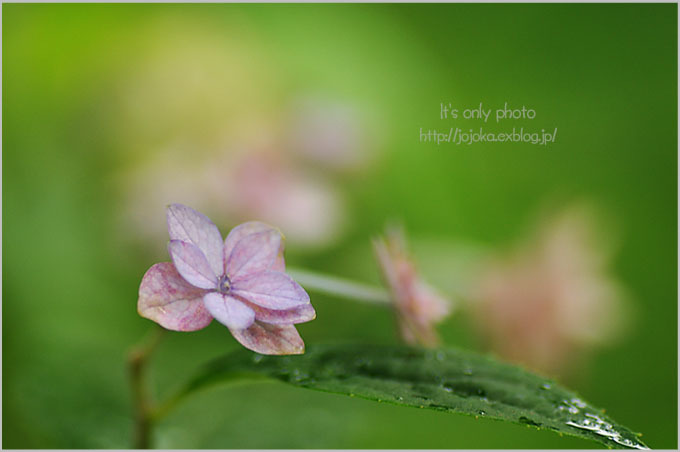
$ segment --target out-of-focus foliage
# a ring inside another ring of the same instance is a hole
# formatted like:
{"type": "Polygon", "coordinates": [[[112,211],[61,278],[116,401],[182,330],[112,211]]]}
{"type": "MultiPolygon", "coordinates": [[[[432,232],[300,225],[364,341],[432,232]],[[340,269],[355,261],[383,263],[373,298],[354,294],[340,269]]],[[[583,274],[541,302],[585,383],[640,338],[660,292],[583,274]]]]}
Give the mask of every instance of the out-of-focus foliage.
{"type": "MultiPolygon", "coordinates": [[[[469,242],[500,250],[519,240],[536,211],[584,198],[606,211],[620,243],[610,265],[611,275],[626,288],[633,310],[631,325],[615,344],[592,351],[592,360],[566,383],[620,422],[645,432],[644,442],[655,448],[677,447],[677,6],[673,5],[34,5],[6,4],[3,8],[3,442],[5,448],[128,448],[133,425],[124,354],[151,326],[135,312],[140,277],[152,263],[167,259],[164,208],[168,202],[184,202],[210,215],[224,232],[246,218],[276,222],[287,235],[287,263],[377,284],[379,277],[369,242],[389,218],[403,221],[421,274],[444,293],[452,293],[471,269],[459,264],[469,242]],[[549,147],[513,143],[458,146],[418,143],[418,128],[441,127],[439,103],[500,106],[506,101],[536,109],[537,119],[513,122],[516,127],[558,128],[557,142],[549,147]]],[[[590,443],[514,426],[372,403],[270,383],[215,388],[190,399],[157,427],[156,445],[167,448],[545,448],[591,447],[590,443]]],[[[383,308],[315,295],[316,320],[299,327],[306,344],[333,341],[392,343],[396,340],[392,314],[383,308]]],[[[151,382],[155,398],[167,396],[202,363],[239,346],[224,329],[216,325],[194,334],[170,333],[152,362],[151,382]]],[[[466,313],[460,311],[439,327],[444,344],[482,350],[466,313]]]]}

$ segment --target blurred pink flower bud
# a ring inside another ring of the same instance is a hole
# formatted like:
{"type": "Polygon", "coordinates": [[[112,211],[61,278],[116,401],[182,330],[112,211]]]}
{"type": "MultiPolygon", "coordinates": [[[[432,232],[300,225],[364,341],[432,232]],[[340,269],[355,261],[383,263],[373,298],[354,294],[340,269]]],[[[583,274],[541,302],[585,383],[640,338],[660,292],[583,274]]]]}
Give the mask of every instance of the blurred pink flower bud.
{"type": "Polygon", "coordinates": [[[383,277],[389,289],[394,305],[402,338],[408,343],[433,347],[439,344],[439,338],[435,329],[435,325],[450,313],[450,301],[444,298],[430,286],[422,280],[411,257],[407,253],[403,229],[391,227],[387,229],[385,238],[379,237],[373,240],[374,249],[383,277]]]}
{"type": "Polygon", "coordinates": [[[623,292],[617,281],[604,269],[609,258],[603,243],[594,241],[593,221],[587,210],[572,208],[542,224],[537,235],[506,259],[497,258],[489,263],[479,279],[473,297],[473,310],[478,327],[493,349],[506,359],[524,364],[534,369],[555,374],[574,367],[585,347],[606,343],[615,337],[623,325],[623,292]]]}
{"type": "Polygon", "coordinates": [[[279,230],[260,222],[248,222],[235,227],[223,242],[218,229],[207,217],[186,206],[174,203],[167,210],[168,228],[171,240],[168,247],[173,263],[157,263],[146,272],[140,285],[138,305],[139,314],[156,322],[165,328],[178,331],[194,331],[208,326],[214,318],[229,328],[235,338],[247,348],[263,354],[304,354],[304,344],[293,325],[315,319],[315,313],[306,291],[284,272],[283,237],[279,230]]]}

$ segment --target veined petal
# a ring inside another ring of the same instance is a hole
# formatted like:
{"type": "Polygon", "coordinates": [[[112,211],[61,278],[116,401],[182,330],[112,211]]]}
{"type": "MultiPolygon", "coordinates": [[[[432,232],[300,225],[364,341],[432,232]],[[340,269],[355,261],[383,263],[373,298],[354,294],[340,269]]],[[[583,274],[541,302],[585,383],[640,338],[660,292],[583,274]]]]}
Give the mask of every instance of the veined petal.
{"type": "Polygon", "coordinates": [[[266,308],[278,310],[285,310],[309,303],[310,299],[304,289],[289,276],[283,273],[274,271],[264,271],[232,283],[231,289],[231,293],[245,299],[250,302],[266,308]]]}
{"type": "Polygon", "coordinates": [[[203,253],[215,275],[221,275],[223,272],[223,252],[222,237],[216,225],[204,215],[186,206],[179,204],[173,204],[167,207],[167,221],[169,234],[171,240],[178,240],[193,244],[203,253]]]}
{"type": "Polygon", "coordinates": [[[224,243],[224,270],[226,273],[226,265],[229,258],[237,243],[246,236],[258,233],[270,231],[274,231],[281,235],[281,240],[277,256],[273,264],[270,269],[283,272],[285,269],[284,252],[285,238],[279,229],[262,222],[256,221],[251,221],[239,225],[233,228],[229,233],[224,243]]]}
{"type": "Polygon", "coordinates": [[[178,272],[186,281],[195,286],[204,289],[212,289],[216,288],[217,282],[217,276],[212,270],[206,258],[197,246],[190,243],[177,240],[174,240],[169,243],[168,248],[171,257],[178,272]]]}
{"type": "Polygon", "coordinates": [[[275,230],[268,230],[247,235],[237,242],[233,249],[227,258],[226,269],[226,273],[232,282],[248,277],[253,274],[265,271],[271,268],[277,258],[281,243],[281,234],[275,230]]]}
{"type": "Polygon", "coordinates": [[[138,312],[141,316],[156,322],[166,329],[178,331],[193,331],[201,329],[209,325],[212,320],[212,316],[206,309],[202,301],[205,291],[189,284],[179,275],[174,265],[169,262],[155,264],[147,271],[142,280],[139,291],[138,312]]]}
{"type": "Polygon", "coordinates": [[[255,319],[255,314],[253,310],[240,301],[232,297],[216,292],[209,292],[203,297],[203,301],[207,309],[213,317],[226,326],[231,329],[244,329],[250,327],[253,323],[255,319]]]}
{"type": "Polygon", "coordinates": [[[290,325],[273,325],[256,321],[248,329],[238,330],[229,328],[235,339],[245,347],[258,353],[270,355],[279,355],[304,354],[304,343],[294,326],[290,325]]]}
{"type": "Polygon", "coordinates": [[[310,303],[284,310],[278,310],[265,308],[249,302],[248,301],[244,301],[255,313],[255,319],[265,323],[282,325],[285,324],[294,324],[307,322],[316,319],[316,312],[310,303]]]}

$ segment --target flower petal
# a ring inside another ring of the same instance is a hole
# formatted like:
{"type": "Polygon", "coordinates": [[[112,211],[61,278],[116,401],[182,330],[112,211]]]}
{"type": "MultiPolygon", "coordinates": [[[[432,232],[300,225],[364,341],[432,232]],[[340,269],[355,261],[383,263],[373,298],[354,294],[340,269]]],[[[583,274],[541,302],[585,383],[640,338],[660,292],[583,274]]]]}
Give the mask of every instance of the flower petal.
{"type": "Polygon", "coordinates": [[[174,265],[168,261],[154,265],[147,271],[142,280],[139,291],[138,312],[141,316],[156,322],[166,329],[178,331],[193,331],[201,329],[209,325],[212,320],[212,316],[206,309],[202,301],[205,291],[197,288],[186,282],[178,273],[174,265]]]}
{"type": "Polygon", "coordinates": [[[217,276],[212,270],[206,258],[197,246],[190,243],[177,240],[174,240],[169,243],[168,248],[171,257],[178,272],[186,281],[195,286],[204,289],[215,289],[217,284],[217,276]]]}
{"type": "Polygon", "coordinates": [[[226,326],[231,329],[244,329],[249,327],[253,324],[255,317],[254,311],[240,301],[230,296],[215,292],[210,292],[203,297],[203,301],[207,309],[213,317],[226,326]]]}
{"type": "Polygon", "coordinates": [[[169,234],[171,240],[178,240],[193,244],[199,248],[206,258],[214,274],[220,276],[223,272],[223,248],[221,235],[214,223],[204,215],[186,206],[179,204],[173,204],[167,207],[167,221],[169,234]]]}
{"type": "Polygon", "coordinates": [[[230,329],[230,330],[235,339],[245,347],[258,353],[270,355],[278,355],[303,354],[305,349],[303,341],[294,326],[290,325],[273,325],[256,321],[247,329],[240,330],[230,329]]]}
{"type": "Polygon", "coordinates": [[[307,322],[316,319],[316,312],[310,303],[289,309],[285,310],[278,310],[265,308],[244,300],[244,303],[255,312],[255,319],[259,321],[271,324],[294,324],[307,322]]]}
{"type": "Polygon", "coordinates": [[[270,269],[283,272],[285,269],[284,252],[285,238],[279,229],[262,222],[256,221],[251,221],[239,225],[232,229],[225,240],[224,245],[225,273],[226,271],[226,264],[231,254],[238,242],[245,237],[252,234],[269,231],[276,231],[281,237],[280,244],[277,257],[270,269]]]}
{"type": "Polygon", "coordinates": [[[226,273],[232,282],[269,269],[274,263],[278,255],[281,244],[281,234],[275,230],[268,230],[247,235],[237,242],[227,259],[226,268],[226,273]]]}
{"type": "Polygon", "coordinates": [[[234,282],[232,280],[231,293],[245,299],[250,302],[266,308],[278,310],[285,310],[309,303],[310,299],[304,289],[289,276],[283,273],[274,271],[264,271],[234,282]]]}

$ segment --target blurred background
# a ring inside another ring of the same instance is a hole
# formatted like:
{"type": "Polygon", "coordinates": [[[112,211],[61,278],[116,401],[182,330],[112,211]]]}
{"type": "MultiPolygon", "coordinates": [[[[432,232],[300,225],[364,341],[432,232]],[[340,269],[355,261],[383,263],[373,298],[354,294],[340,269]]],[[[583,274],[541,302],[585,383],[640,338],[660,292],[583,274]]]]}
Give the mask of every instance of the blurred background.
{"type": "MultiPolygon", "coordinates": [[[[258,219],[278,225],[287,236],[287,264],[376,284],[381,281],[369,241],[394,219],[404,225],[411,251],[424,279],[452,300],[452,313],[438,327],[444,344],[491,353],[554,377],[636,432],[653,448],[677,448],[677,5],[462,5],[84,5],[6,4],[2,6],[3,68],[3,309],[3,448],[125,448],[131,445],[133,422],[125,354],[153,325],[136,314],[137,292],[143,273],[155,262],[168,261],[165,204],[183,202],[210,216],[224,233],[243,220],[258,219]],[[499,107],[505,102],[536,109],[536,119],[485,126],[490,132],[515,127],[558,129],[557,142],[547,147],[521,143],[481,143],[470,146],[419,143],[418,128],[478,127],[481,123],[440,121],[439,102],[499,107]]],[[[156,428],[154,442],[161,448],[589,448],[597,444],[513,425],[364,401],[265,382],[214,387],[191,397],[156,428]]],[[[393,343],[399,340],[393,314],[386,308],[311,293],[318,319],[298,327],[306,343],[341,342],[393,343]]],[[[152,360],[149,382],[155,398],[167,397],[203,362],[239,347],[226,328],[215,322],[198,333],[169,333],[152,360]]]]}

